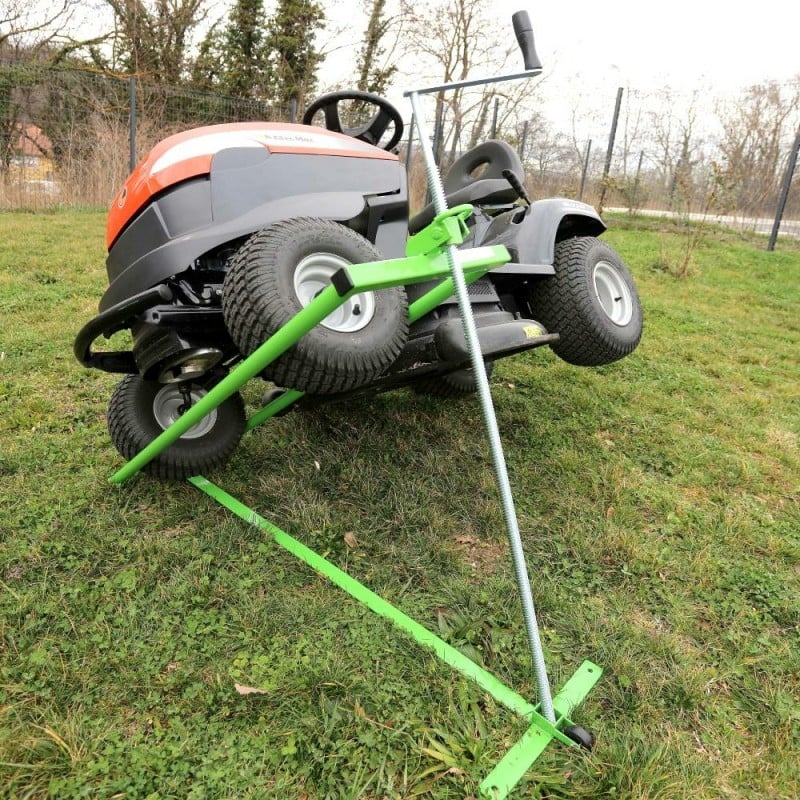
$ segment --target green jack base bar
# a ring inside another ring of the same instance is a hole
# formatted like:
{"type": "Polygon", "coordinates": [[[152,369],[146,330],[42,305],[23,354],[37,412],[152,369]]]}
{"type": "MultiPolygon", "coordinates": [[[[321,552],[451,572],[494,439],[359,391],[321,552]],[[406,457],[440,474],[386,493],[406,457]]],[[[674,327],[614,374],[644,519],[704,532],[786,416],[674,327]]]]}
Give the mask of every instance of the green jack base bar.
{"type": "Polygon", "coordinates": [[[495,800],[504,800],[553,739],[571,747],[578,747],[560,729],[572,724],[569,715],[586,697],[602,675],[602,668],[586,660],[571,677],[553,700],[558,722],[554,726],[528,701],[493,675],[349,575],[202,476],[189,478],[190,483],[246,522],[270,534],[275,542],[373,611],[406,632],[418,643],[430,649],[443,661],[477,684],[501,704],[529,721],[530,727],[494,768],[480,786],[481,796],[495,800]]]}

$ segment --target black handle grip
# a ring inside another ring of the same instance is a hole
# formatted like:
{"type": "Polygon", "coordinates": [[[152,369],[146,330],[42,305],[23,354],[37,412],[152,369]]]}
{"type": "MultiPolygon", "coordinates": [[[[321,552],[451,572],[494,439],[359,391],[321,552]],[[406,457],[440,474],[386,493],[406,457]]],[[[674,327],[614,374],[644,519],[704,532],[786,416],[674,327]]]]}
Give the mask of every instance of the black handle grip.
{"type": "Polygon", "coordinates": [[[530,205],[531,203],[530,199],[522,183],[516,174],[511,169],[505,169],[501,171],[503,176],[507,181],[515,192],[516,192],[520,199],[524,201],[526,205],[530,205]]]}
{"type": "Polygon", "coordinates": [[[516,37],[522,53],[524,62],[524,66],[526,70],[532,70],[543,69],[535,49],[534,39],[532,25],[527,11],[523,10],[515,13],[512,17],[512,21],[516,37]]]}

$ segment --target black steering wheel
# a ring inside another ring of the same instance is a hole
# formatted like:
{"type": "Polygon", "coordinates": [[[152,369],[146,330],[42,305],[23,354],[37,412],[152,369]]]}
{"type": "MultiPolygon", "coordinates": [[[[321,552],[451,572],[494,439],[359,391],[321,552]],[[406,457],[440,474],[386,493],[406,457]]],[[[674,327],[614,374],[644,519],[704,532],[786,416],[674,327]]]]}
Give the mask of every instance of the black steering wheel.
{"type": "Polygon", "coordinates": [[[318,111],[323,110],[325,119],[325,126],[327,130],[347,135],[376,146],[381,146],[384,150],[391,151],[401,139],[404,127],[400,112],[385,99],[372,93],[353,90],[333,92],[323,95],[311,104],[305,112],[302,119],[303,124],[311,124],[313,117],[318,111]],[[359,127],[349,128],[342,126],[338,105],[342,100],[357,100],[376,106],[378,110],[367,124],[359,127]],[[388,142],[383,145],[378,145],[390,124],[394,124],[394,130],[388,142]]]}

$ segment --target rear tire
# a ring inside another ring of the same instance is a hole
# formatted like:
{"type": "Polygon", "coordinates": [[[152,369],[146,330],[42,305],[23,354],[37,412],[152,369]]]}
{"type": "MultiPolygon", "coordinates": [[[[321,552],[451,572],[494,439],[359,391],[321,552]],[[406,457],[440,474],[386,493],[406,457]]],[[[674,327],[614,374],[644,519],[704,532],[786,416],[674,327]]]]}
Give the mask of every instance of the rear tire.
{"type": "MultiPolygon", "coordinates": [[[[231,336],[243,355],[249,356],[327,286],[336,270],[351,264],[383,260],[382,256],[368,240],[337,222],[313,218],[297,218],[281,222],[254,234],[232,259],[225,281],[222,305],[226,325],[231,336]]],[[[265,368],[263,375],[280,386],[317,394],[344,392],[368,384],[382,374],[398,357],[408,337],[407,298],[402,286],[356,294],[265,368]]]]}
{"type": "Polygon", "coordinates": [[[594,736],[588,731],[582,727],[577,725],[571,725],[564,729],[563,733],[571,740],[587,751],[591,751],[593,749],[595,742],[594,736]]]}
{"type": "MultiPolygon", "coordinates": [[[[180,390],[181,383],[161,384],[154,381],[146,381],[137,375],[127,375],[117,386],[109,402],[107,420],[112,441],[125,460],[130,460],[149,444],[183,413],[181,408],[185,401],[180,390]]],[[[213,469],[227,461],[242,436],[245,426],[245,408],[241,397],[237,392],[229,398],[144,467],[143,471],[163,479],[185,479],[213,469]]],[[[193,383],[186,385],[194,403],[208,392],[205,387],[193,383]]]]}
{"type": "Polygon", "coordinates": [[[641,305],[633,278],[619,255],[604,242],[594,237],[577,237],[558,242],[555,248],[555,274],[537,282],[528,300],[532,316],[550,331],[560,335],[559,341],[550,346],[559,357],[572,364],[582,366],[598,366],[611,363],[628,355],[637,347],[642,335],[643,318],[641,305]]]}

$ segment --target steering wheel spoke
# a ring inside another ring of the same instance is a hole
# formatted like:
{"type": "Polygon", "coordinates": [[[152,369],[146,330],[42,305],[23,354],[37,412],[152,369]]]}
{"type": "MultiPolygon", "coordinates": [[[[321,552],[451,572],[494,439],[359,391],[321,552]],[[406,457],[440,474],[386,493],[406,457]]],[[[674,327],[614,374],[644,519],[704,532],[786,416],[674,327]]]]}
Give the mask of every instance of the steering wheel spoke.
{"type": "Polygon", "coordinates": [[[338,104],[332,104],[324,107],[325,126],[327,130],[340,133],[347,132],[343,130],[339,113],[338,104]]]}
{"type": "Polygon", "coordinates": [[[376,143],[379,141],[386,131],[392,121],[391,117],[384,109],[380,109],[376,115],[370,122],[370,132],[376,137],[376,143]]]}

